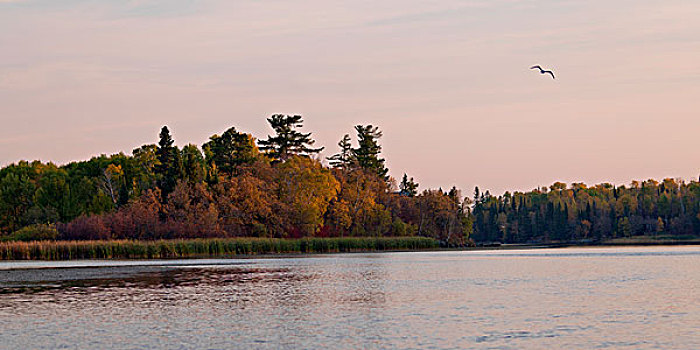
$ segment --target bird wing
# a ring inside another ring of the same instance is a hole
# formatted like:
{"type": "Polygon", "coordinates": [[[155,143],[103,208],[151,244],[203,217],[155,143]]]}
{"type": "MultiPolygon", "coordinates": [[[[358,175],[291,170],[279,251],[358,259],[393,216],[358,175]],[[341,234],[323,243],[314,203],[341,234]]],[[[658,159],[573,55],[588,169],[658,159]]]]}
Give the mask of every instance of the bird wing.
{"type": "Polygon", "coordinates": [[[535,65],[535,66],[530,67],[530,69],[535,69],[536,68],[541,70],[542,69],[539,65],[535,65]]]}
{"type": "Polygon", "coordinates": [[[545,70],[547,71],[543,71],[543,73],[547,73],[551,75],[554,80],[555,78],[555,76],[553,72],[549,70],[545,70]]]}

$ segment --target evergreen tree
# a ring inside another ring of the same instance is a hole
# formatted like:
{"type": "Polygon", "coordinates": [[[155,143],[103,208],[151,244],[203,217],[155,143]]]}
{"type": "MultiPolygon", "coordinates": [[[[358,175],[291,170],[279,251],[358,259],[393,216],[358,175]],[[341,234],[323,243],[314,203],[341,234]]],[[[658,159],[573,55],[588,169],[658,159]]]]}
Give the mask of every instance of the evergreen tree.
{"type": "Polygon", "coordinates": [[[167,126],[163,126],[159,135],[158,147],[156,151],[158,162],[155,167],[155,171],[157,179],[157,185],[161,190],[163,203],[167,201],[167,195],[174,189],[178,179],[180,179],[182,170],[180,153],[176,146],[173,145],[174,141],[167,126]]]}
{"type": "Polygon", "coordinates": [[[353,161],[353,153],[352,146],[350,142],[350,136],[346,133],[338,143],[339,148],[340,146],[340,152],[331,156],[327,158],[329,161],[331,167],[335,168],[339,168],[345,170],[349,169],[353,161]]]}
{"type": "Polygon", "coordinates": [[[388,180],[387,174],[388,170],[384,165],[385,160],[378,157],[381,151],[381,147],[378,143],[378,139],[381,138],[382,134],[377,127],[370,125],[364,126],[358,125],[354,127],[357,133],[359,146],[352,151],[359,167],[376,174],[383,179],[388,180]]]}
{"type": "Polygon", "coordinates": [[[259,142],[261,149],[267,151],[272,158],[277,161],[286,161],[291,155],[299,155],[308,156],[312,154],[321,152],[324,148],[310,148],[315,142],[311,137],[311,133],[302,133],[295,130],[303,126],[302,115],[296,115],[292,116],[279,114],[276,114],[267,119],[276,134],[274,137],[269,135],[267,140],[260,140],[259,142]]]}
{"type": "Polygon", "coordinates": [[[407,174],[404,174],[401,182],[399,186],[400,192],[400,194],[406,196],[410,197],[414,197],[417,193],[418,183],[414,182],[413,178],[408,179],[407,174]]]}
{"type": "Polygon", "coordinates": [[[205,164],[203,155],[197,146],[189,143],[187,146],[183,147],[182,152],[183,174],[186,180],[191,183],[195,183],[203,181],[205,177],[205,164]]]}
{"type": "Polygon", "coordinates": [[[220,136],[216,135],[211,136],[209,141],[203,145],[206,155],[207,163],[218,171],[231,176],[235,175],[236,168],[242,165],[251,163],[257,159],[259,152],[251,135],[245,133],[237,132],[235,127],[231,127],[220,136]]]}

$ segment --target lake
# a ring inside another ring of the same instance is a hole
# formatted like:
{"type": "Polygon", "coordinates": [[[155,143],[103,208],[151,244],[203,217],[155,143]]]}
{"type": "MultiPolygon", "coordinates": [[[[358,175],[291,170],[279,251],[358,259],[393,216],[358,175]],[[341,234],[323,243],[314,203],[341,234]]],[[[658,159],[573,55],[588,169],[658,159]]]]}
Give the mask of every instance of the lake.
{"type": "Polygon", "coordinates": [[[138,261],[0,262],[0,349],[462,349],[700,349],[700,247],[642,247],[386,253],[317,255],[270,259],[138,261]]]}

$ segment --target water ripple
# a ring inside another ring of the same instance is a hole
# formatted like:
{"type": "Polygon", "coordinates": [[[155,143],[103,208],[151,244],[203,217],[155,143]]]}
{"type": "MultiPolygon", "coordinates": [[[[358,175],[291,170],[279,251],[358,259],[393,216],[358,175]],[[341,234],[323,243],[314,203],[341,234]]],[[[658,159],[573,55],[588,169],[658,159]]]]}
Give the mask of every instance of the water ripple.
{"type": "Polygon", "coordinates": [[[473,253],[451,252],[334,255],[305,258],[239,260],[173,261],[163,264],[118,264],[99,267],[93,263],[71,268],[54,265],[47,269],[0,270],[0,349],[112,348],[117,349],[289,349],[308,348],[360,349],[536,349],[555,348],[578,349],[698,349],[697,326],[700,322],[700,309],[694,292],[700,289],[700,256],[691,249],[678,247],[684,254],[673,254],[673,248],[642,248],[622,254],[569,249],[562,253],[523,252],[519,253],[485,252],[473,253]]]}

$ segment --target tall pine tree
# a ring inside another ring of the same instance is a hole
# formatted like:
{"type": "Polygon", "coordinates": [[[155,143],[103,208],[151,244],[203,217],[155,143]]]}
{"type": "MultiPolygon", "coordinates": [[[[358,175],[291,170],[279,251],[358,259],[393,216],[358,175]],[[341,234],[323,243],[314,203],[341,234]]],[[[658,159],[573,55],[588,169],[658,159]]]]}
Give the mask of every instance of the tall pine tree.
{"type": "Polygon", "coordinates": [[[180,153],[176,146],[173,145],[174,141],[167,126],[163,126],[159,135],[159,141],[156,153],[158,163],[155,168],[157,180],[157,185],[161,190],[163,203],[167,201],[167,196],[175,187],[177,180],[181,178],[182,169],[180,153]]]}
{"type": "Polygon", "coordinates": [[[259,141],[260,148],[266,151],[276,161],[286,161],[291,155],[301,155],[308,156],[312,154],[321,152],[324,148],[310,148],[315,142],[311,137],[311,133],[301,133],[295,129],[303,127],[302,115],[296,115],[293,116],[280,114],[276,114],[267,119],[276,134],[275,136],[268,135],[268,139],[259,141]]]}
{"type": "Polygon", "coordinates": [[[331,156],[327,158],[329,161],[331,167],[335,168],[339,168],[345,170],[349,169],[353,160],[353,153],[352,146],[350,142],[350,136],[346,133],[338,143],[339,148],[340,146],[340,152],[331,156]]]}
{"type": "Polygon", "coordinates": [[[378,140],[383,135],[379,128],[371,125],[362,126],[361,124],[354,127],[357,133],[359,146],[352,151],[359,167],[376,174],[385,180],[388,180],[388,170],[384,165],[385,160],[379,157],[381,150],[378,140]]]}

